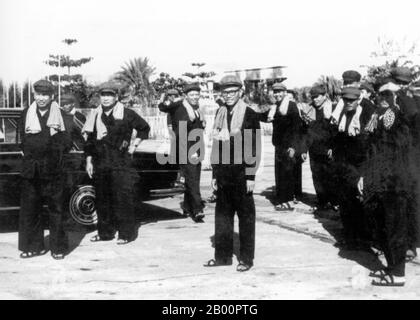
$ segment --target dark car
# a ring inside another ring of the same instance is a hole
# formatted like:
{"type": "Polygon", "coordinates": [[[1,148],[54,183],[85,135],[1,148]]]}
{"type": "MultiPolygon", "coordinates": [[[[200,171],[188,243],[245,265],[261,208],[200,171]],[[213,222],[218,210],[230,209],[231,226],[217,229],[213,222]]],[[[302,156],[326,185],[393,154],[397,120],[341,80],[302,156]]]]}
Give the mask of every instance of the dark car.
{"type": "MultiPolygon", "coordinates": [[[[0,109],[0,214],[14,214],[19,212],[20,206],[20,176],[21,162],[23,155],[19,147],[20,141],[18,122],[23,109],[0,109]]],[[[143,140],[132,156],[133,165],[138,174],[138,180],[134,191],[140,200],[150,197],[172,195],[183,191],[183,186],[178,182],[179,174],[179,169],[177,165],[169,164],[162,165],[157,160],[157,153],[166,154],[169,149],[169,142],[164,140],[143,140]]],[[[66,167],[66,189],[68,210],[72,218],[79,223],[85,225],[94,225],[97,221],[95,205],[95,189],[85,171],[85,161],[84,152],[74,148],[70,153],[68,163],[66,167]]]]}

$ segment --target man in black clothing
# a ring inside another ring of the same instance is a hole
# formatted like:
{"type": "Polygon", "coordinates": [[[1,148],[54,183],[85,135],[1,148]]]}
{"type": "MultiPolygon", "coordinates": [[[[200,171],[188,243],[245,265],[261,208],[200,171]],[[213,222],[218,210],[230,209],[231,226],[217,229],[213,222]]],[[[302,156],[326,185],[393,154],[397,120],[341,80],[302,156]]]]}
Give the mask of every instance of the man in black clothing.
{"type": "Polygon", "coordinates": [[[135,112],[124,107],[118,100],[118,86],[111,82],[102,84],[100,88],[101,105],[90,114],[81,132],[89,135],[85,145],[86,161],[86,170],[90,178],[93,178],[96,191],[96,205],[98,217],[98,234],[91,239],[92,242],[113,240],[118,230],[118,244],[126,244],[136,239],[138,235],[135,221],[134,184],[138,176],[132,165],[130,156],[141,141],[148,138],[150,128],[146,121],[135,112]],[[131,140],[134,128],[137,132],[137,136],[132,144],[131,140]]]}
{"type": "Polygon", "coordinates": [[[61,96],[61,108],[64,112],[64,116],[63,118],[66,128],[69,133],[71,137],[74,149],[78,151],[83,151],[84,147],[85,140],[82,135],[82,129],[85,122],[86,118],[82,113],[76,110],[78,106],[78,102],[76,97],[72,94],[65,94],[61,96]]]}
{"type": "Polygon", "coordinates": [[[317,209],[325,209],[336,203],[333,179],[332,162],[332,126],[330,120],[332,109],[332,103],[329,99],[325,87],[320,85],[317,85],[311,88],[310,92],[312,99],[312,105],[314,109],[313,117],[307,125],[307,129],[305,142],[306,146],[309,150],[310,164],[312,174],[313,182],[318,200],[317,209]]]}
{"type": "Polygon", "coordinates": [[[295,173],[297,162],[301,160],[303,136],[303,123],[298,110],[296,103],[290,100],[287,96],[287,89],[282,83],[275,83],[272,88],[274,96],[276,101],[271,110],[261,116],[261,121],[269,122],[273,121],[273,127],[272,142],[275,148],[275,173],[276,195],[276,210],[290,210],[292,208],[289,202],[294,199],[296,180],[296,175],[295,173]]]}
{"type": "Polygon", "coordinates": [[[362,205],[357,188],[357,184],[361,173],[363,163],[365,159],[366,145],[366,138],[362,131],[371,116],[366,109],[362,108],[360,104],[360,97],[361,93],[359,89],[355,87],[345,87],[342,91],[343,108],[337,117],[337,126],[333,126],[334,130],[332,142],[332,156],[334,160],[334,169],[338,200],[340,208],[340,213],[343,226],[344,238],[338,245],[343,248],[352,249],[358,249],[365,248],[369,239],[367,232],[367,227],[362,205]]]}
{"type": "Polygon", "coordinates": [[[42,218],[43,198],[48,206],[49,217],[50,243],[51,256],[55,259],[63,259],[67,251],[67,238],[63,227],[64,175],[64,166],[63,155],[71,149],[71,141],[69,133],[66,129],[63,121],[64,113],[53,99],[54,86],[46,80],[40,80],[34,84],[34,95],[35,101],[29,108],[25,109],[20,120],[20,127],[22,140],[23,162],[21,175],[22,175],[21,209],[19,217],[19,250],[23,251],[20,258],[31,258],[45,253],[42,218]]]}
{"type": "Polygon", "coordinates": [[[241,98],[241,81],[235,76],[226,76],[219,81],[225,104],[218,109],[215,119],[211,160],[213,169],[212,187],[217,193],[215,215],[215,257],[207,262],[205,266],[212,267],[232,264],[234,233],[234,220],[235,212],[238,216],[240,248],[239,263],[236,271],[243,272],[248,270],[253,266],[255,247],[255,205],[253,195],[255,183],[255,174],[258,167],[261,154],[260,146],[261,140],[259,129],[259,117],[241,98]]]}
{"type": "Polygon", "coordinates": [[[185,215],[189,215],[195,222],[202,222],[204,217],[203,209],[204,207],[200,190],[201,162],[204,157],[204,120],[199,109],[200,88],[199,84],[187,84],[184,89],[185,97],[183,100],[177,100],[173,102],[168,100],[159,104],[160,110],[169,114],[172,122],[172,128],[176,138],[171,142],[175,144],[175,148],[171,146],[171,151],[176,152],[176,160],[180,167],[181,173],[185,179],[185,189],[183,205],[183,210],[185,215]]]}

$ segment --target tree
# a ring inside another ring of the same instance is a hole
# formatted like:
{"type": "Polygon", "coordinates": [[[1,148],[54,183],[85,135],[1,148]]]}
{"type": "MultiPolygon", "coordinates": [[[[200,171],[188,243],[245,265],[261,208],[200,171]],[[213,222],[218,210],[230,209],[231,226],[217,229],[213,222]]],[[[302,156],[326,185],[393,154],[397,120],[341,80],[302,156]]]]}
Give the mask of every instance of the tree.
{"type": "Polygon", "coordinates": [[[336,79],[334,76],[326,76],[322,75],[316,82],[315,85],[320,85],[324,86],[331,100],[334,101],[338,100],[341,90],[342,84],[341,80],[336,79]]]}
{"type": "MultiPolygon", "coordinates": [[[[67,74],[61,76],[61,70],[58,70],[58,74],[53,74],[48,77],[51,82],[56,86],[58,91],[59,81],[61,89],[63,93],[74,93],[79,100],[80,108],[89,108],[91,104],[90,100],[93,95],[93,87],[88,85],[81,74],[72,74],[71,72],[73,68],[78,68],[92,61],[93,57],[85,57],[78,59],[74,59],[67,55],[54,55],[50,54],[48,60],[44,61],[44,63],[50,66],[58,68],[67,68],[67,74]],[[63,85],[61,81],[66,84],[63,85]]],[[[75,39],[64,39],[62,42],[69,46],[70,46],[79,42],[75,39]]]]}
{"type": "Polygon", "coordinates": [[[152,105],[154,94],[154,88],[150,81],[150,77],[154,74],[155,68],[151,66],[147,57],[145,58],[136,58],[126,63],[121,68],[122,70],[116,73],[113,78],[116,81],[120,82],[123,86],[123,90],[126,94],[127,102],[133,105],[140,104],[148,106],[152,105]]]}

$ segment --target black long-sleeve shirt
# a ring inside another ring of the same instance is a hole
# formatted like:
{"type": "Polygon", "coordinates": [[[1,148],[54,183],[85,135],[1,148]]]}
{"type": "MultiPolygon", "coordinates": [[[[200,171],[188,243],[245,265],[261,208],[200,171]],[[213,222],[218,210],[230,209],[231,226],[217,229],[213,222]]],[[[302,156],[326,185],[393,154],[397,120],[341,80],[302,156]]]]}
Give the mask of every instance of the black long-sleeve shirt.
{"type": "MultiPolygon", "coordinates": [[[[215,150],[212,150],[212,160],[213,176],[220,185],[228,185],[237,184],[245,180],[255,180],[255,175],[261,159],[261,143],[260,118],[260,114],[256,113],[253,109],[247,106],[245,113],[241,131],[238,137],[231,136],[229,141],[222,142],[217,140],[213,140],[213,148],[217,148],[217,152],[218,157],[215,156],[215,150]],[[230,157],[224,157],[224,152],[228,153],[230,157]],[[235,147],[235,140],[238,145],[235,147]]],[[[228,126],[230,132],[232,116],[228,110],[228,126]]]]}
{"type": "Polygon", "coordinates": [[[146,121],[134,111],[129,109],[124,109],[124,115],[122,120],[117,120],[114,118],[112,112],[109,116],[102,112],[102,120],[107,129],[107,135],[100,140],[97,140],[97,133],[96,129],[89,135],[84,148],[86,156],[92,156],[94,160],[104,166],[112,168],[116,168],[120,166],[124,166],[127,164],[123,160],[131,140],[133,129],[137,130],[137,138],[143,139],[148,139],[150,128],[146,121]]]}

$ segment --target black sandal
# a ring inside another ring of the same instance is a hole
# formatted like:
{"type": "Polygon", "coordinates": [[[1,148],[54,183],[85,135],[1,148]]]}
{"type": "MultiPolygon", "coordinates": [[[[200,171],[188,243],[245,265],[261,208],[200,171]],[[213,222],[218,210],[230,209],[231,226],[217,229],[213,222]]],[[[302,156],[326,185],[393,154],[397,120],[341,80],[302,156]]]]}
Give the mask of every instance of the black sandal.
{"type": "Polygon", "coordinates": [[[405,285],[405,281],[401,282],[395,282],[394,276],[388,273],[384,273],[386,274],[378,279],[376,279],[372,280],[371,284],[375,286],[390,287],[401,287],[405,285]]]}
{"type": "Polygon", "coordinates": [[[237,271],[240,272],[245,272],[251,269],[252,265],[244,263],[245,262],[240,262],[237,267],[237,271]]]}
{"type": "Polygon", "coordinates": [[[133,240],[122,239],[118,239],[117,241],[117,245],[125,245],[133,241],[133,240]]]}
{"type": "Polygon", "coordinates": [[[207,263],[202,266],[206,267],[210,267],[227,266],[232,265],[232,260],[230,259],[226,260],[222,260],[210,259],[207,263]]]}
{"type": "Polygon", "coordinates": [[[23,252],[20,254],[20,258],[25,259],[31,258],[44,255],[48,252],[46,250],[42,250],[40,251],[33,251],[23,252]]]}
{"type": "Polygon", "coordinates": [[[108,241],[110,241],[114,239],[114,238],[105,239],[100,237],[99,235],[96,235],[90,238],[91,243],[92,242],[108,241]]]}
{"type": "Polygon", "coordinates": [[[52,255],[53,259],[58,260],[63,260],[65,258],[65,254],[61,253],[51,253],[51,257],[52,255]]]}
{"type": "Polygon", "coordinates": [[[387,273],[385,269],[381,269],[379,270],[373,271],[369,273],[369,276],[372,277],[381,278],[385,276],[386,276],[387,273]]]}

